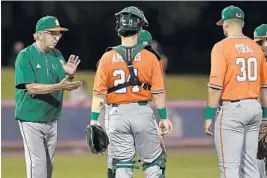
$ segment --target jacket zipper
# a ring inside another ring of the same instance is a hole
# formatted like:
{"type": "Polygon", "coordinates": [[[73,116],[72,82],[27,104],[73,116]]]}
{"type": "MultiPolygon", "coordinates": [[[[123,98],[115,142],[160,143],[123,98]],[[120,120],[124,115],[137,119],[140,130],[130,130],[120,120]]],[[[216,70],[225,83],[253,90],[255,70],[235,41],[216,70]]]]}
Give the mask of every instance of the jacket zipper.
{"type": "Polygon", "coordinates": [[[48,65],[48,63],[47,58],[45,53],[46,66],[47,76],[49,76],[48,65]]]}

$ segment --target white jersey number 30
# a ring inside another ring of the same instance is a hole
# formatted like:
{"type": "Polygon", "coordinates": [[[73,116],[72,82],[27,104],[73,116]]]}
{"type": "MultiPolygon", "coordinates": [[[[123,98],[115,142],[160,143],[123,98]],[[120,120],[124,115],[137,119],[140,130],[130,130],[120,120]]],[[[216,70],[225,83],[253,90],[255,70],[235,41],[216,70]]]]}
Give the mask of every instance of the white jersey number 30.
{"type": "Polygon", "coordinates": [[[253,57],[251,57],[246,60],[243,58],[237,58],[236,60],[236,64],[240,65],[241,63],[240,71],[241,69],[241,75],[237,75],[237,81],[242,82],[249,80],[247,81],[256,81],[258,76],[257,75],[257,59],[253,57]]]}

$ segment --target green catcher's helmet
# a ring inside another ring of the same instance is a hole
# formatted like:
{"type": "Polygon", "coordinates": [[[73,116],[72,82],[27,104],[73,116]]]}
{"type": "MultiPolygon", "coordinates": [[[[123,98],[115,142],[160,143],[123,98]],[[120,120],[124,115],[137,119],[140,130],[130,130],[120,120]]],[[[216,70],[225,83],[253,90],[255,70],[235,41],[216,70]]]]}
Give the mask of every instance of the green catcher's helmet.
{"type": "Polygon", "coordinates": [[[139,9],[137,7],[131,6],[125,8],[119,12],[115,14],[116,20],[117,18],[116,27],[116,31],[117,31],[119,35],[124,36],[124,37],[131,36],[137,33],[141,30],[143,26],[148,26],[148,22],[145,17],[143,12],[139,9]]]}
{"type": "Polygon", "coordinates": [[[136,43],[140,44],[147,45],[152,45],[152,35],[146,30],[141,30],[138,35],[138,42],[136,43]]]}
{"type": "Polygon", "coordinates": [[[254,30],[254,41],[259,41],[263,38],[267,38],[267,24],[263,24],[259,26],[254,30]]]}

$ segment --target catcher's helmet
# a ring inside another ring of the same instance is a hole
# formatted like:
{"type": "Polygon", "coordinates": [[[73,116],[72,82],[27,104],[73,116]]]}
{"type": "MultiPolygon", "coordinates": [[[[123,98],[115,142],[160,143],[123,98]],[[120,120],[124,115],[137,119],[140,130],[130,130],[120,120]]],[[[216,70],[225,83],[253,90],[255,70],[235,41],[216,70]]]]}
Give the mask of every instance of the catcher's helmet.
{"type": "Polygon", "coordinates": [[[116,31],[117,31],[119,35],[126,37],[131,36],[137,33],[141,30],[143,26],[148,26],[148,22],[145,17],[143,12],[139,9],[137,7],[131,6],[125,8],[119,12],[115,14],[116,20],[116,31]]]}

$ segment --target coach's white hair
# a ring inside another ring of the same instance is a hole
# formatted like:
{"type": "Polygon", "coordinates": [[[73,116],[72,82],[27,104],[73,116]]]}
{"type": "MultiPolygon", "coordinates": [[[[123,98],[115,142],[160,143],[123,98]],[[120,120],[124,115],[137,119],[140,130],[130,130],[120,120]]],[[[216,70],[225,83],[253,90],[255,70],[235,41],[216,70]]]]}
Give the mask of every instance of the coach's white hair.
{"type": "Polygon", "coordinates": [[[37,32],[33,34],[33,37],[35,41],[40,40],[40,34],[41,33],[37,32]]]}

